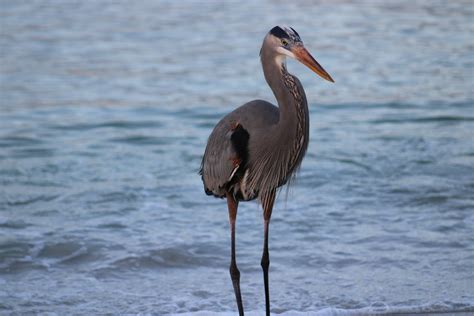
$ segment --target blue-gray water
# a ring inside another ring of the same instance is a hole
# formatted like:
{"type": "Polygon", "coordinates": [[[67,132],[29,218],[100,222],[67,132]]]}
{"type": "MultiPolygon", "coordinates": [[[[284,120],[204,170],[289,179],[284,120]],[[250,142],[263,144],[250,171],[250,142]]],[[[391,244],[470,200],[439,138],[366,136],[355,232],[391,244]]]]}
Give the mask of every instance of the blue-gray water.
{"type": "MultiPolygon", "coordinates": [[[[474,29],[472,1],[390,1],[384,2],[320,1],[207,2],[195,1],[3,1],[0,9],[0,314],[50,313],[63,314],[173,313],[202,311],[226,313],[237,310],[228,270],[230,247],[226,202],[205,196],[197,171],[207,138],[217,120],[237,106],[257,97],[274,101],[261,72],[258,54],[263,36],[275,24],[289,24],[297,30],[312,53],[337,82],[330,85],[296,62],[288,61],[288,69],[302,80],[310,103],[311,139],[298,179],[289,191],[282,190],[273,213],[270,236],[272,312],[281,313],[329,311],[333,308],[363,311],[454,312],[474,310],[474,73],[474,29]]],[[[261,211],[256,203],[241,203],[237,227],[237,253],[245,308],[258,314],[265,308],[260,263],[263,238],[261,211]]]]}

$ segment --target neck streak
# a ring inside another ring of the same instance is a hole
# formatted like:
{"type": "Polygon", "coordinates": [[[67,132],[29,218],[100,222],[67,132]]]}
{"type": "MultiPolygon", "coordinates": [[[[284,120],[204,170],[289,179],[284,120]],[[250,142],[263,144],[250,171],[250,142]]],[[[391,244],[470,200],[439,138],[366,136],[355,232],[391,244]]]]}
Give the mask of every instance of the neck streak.
{"type": "Polygon", "coordinates": [[[280,145],[275,148],[280,148],[287,164],[286,168],[290,173],[299,166],[306,150],[309,138],[309,117],[305,93],[298,79],[287,71],[284,56],[266,56],[262,53],[262,64],[265,77],[277,100],[280,113],[279,121],[273,132],[278,135],[277,142],[285,145],[283,149],[280,145]]]}

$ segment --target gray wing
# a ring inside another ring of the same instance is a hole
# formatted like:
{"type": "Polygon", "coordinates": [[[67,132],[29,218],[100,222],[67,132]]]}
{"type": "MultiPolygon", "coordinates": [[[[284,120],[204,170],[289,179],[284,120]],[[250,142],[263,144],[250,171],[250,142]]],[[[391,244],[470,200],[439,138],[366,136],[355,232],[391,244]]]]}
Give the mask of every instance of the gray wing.
{"type": "Polygon", "coordinates": [[[204,187],[206,193],[218,197],[224,197],[226,193],[229,189],[229,185],[235,182],[235,178],[244,174],[246,162],[248,159],[248,139],[252,137],[252,131],[258,129],[278,123],[279,117],[279,111],[277,107],[268,102],[261,100],[255,100],[243,105],[227,115],[216,125],[209,138],[205,152],[202,160],[200,173],[202,176],[204,187]]]}

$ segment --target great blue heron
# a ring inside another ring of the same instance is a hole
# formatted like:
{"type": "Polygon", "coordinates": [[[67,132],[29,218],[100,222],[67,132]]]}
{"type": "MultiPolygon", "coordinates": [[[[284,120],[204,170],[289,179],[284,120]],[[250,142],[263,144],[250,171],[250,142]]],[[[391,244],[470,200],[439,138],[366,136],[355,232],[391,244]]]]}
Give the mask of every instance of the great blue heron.
{"type": "Polygon", "coordinates": [[[235,225],[239,201],[248,201],[258,198],[263,206],[264,229],[264,242],[261,263],[264,276],[266,315],[270,315],[270,304],[268,278],[269,263],[268,238],[269,225],[277,188],[285,184],[298,168],[305,154],[309,139],[309,117],[306,96],[300,81],[286,70],[286,57],[292,57],[301,62],[326,80],[334,82],[330,76],[305,48],[299,35],[293,28],[284,26],[274,26],[265,37],[260,53],[265,79],[272,90],[278,103],[277,107],[263,100],[256,100],[246,103],[227,115],[216,125],[209,138],[200,169],[206,194],[221,198],[227,197],[231,235],[231,256],[230,273],[240,316],[244,314],[240,288],[240,273],[237,267],[235,255],[235,225]]]}

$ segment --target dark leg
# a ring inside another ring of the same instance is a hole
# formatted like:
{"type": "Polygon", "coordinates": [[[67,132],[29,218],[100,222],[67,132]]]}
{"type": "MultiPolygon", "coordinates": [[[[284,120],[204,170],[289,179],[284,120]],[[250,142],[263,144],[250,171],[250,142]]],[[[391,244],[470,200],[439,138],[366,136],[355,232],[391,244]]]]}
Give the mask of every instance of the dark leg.
{"type": "Polygon", "coordinates": [[[227,196],[227,201],[229,213],[229,219],[231,231],[231,256],[230,273],[233,285],[237,303],[240,316],[243,316],[244,314],[240,288],[240,273],[237,267],[235,255],[235,226],[237,213],[238,203],[232,195],[228,193],[227,196]]]}
{"type": "Polygon", "coordinates": [[[262,202],[264,218],[264,242],[263,253],[262,257],[261,264],[263,271],[264,277],[265,295],[266,311],[266,315],[269,316],[270,314],[270,308],[269,285],[269,278],[268,274],[270,262],[269,256],[268,243],[268,235],[269,225],[275,198],[275,191],[270,191],[267,195],[263,196],[261,200],[262,202]]]}

